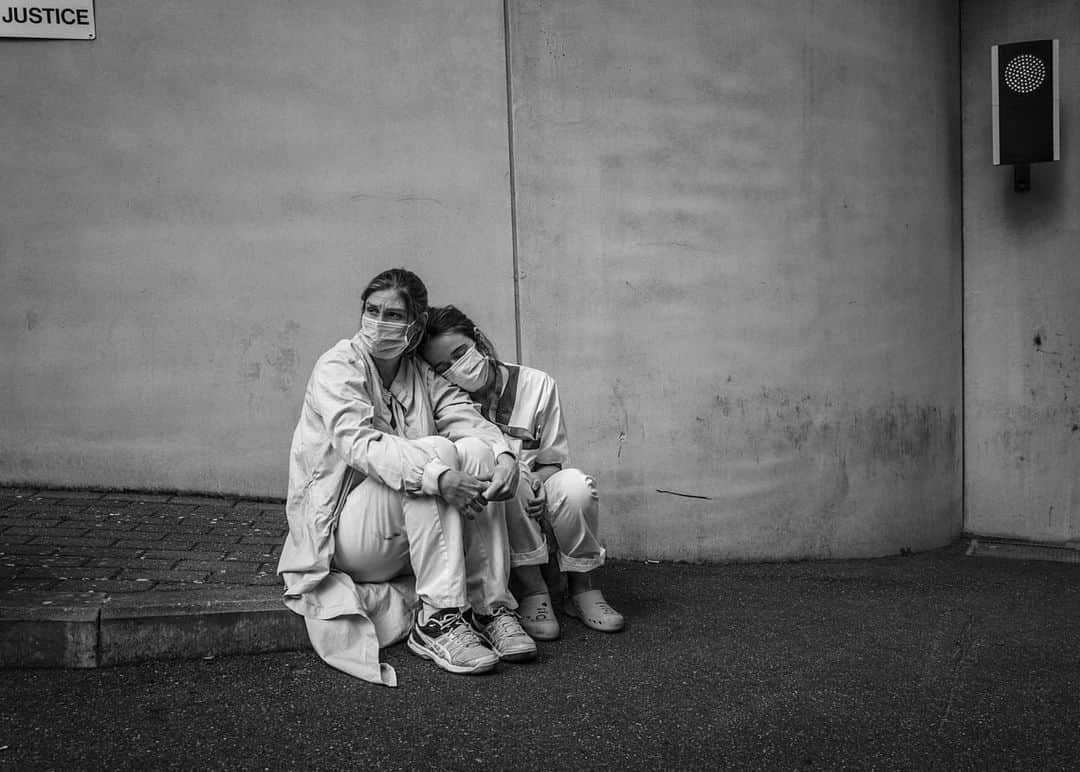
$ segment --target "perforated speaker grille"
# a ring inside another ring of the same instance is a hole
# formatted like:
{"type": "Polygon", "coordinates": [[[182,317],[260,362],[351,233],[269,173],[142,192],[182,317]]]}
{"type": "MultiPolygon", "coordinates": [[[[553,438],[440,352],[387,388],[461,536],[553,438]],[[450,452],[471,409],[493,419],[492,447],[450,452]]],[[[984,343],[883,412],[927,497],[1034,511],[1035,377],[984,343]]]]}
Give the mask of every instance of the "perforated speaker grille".
{"type": "Polygon", "coordinates": [[[1046,67],[1042,60],[1031,54],[1021,54],[1010,61],[1006,66],[1004,74],[1005,83],[1012,90],[1019,93],[1029,93],[1039,88],[1045,80],[1046,74],[1046,67]]]}

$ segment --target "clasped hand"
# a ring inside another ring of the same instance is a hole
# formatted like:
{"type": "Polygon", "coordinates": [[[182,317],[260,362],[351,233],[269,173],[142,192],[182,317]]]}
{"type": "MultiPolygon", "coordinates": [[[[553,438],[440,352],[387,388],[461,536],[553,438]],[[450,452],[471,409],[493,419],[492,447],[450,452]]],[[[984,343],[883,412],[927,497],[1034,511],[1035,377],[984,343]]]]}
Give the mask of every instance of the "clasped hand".
{"type": "Polygon", "coordinates": [[[508,454],[501,454],[498,458],[490,481],[482,480],[467,473],[451,469],[444,472],[439,478],[439,488],[442,498],[466,517],[472,519],[491,501],[506,500],[515,494],[520,473],[516,460],[508,454]]]}
{"type": "Polygon", "coordinates": [[[439,478],[439,486],[440,494],[447,503],[455,508],[463,515],[471,519],[485,507],[487,503],[484,493],[488,483],[464,472],[451,469],[444,472],[439,478]]]}
{"type": "Polygon", "coordinates": [[[520,470],[516,459],[508,453],[503,453],[498,456],[492,478],[488,486],[483,493],[484,498],[489,501],[500,501],[508,499],[515,495],[519,481],[520,470]]]}

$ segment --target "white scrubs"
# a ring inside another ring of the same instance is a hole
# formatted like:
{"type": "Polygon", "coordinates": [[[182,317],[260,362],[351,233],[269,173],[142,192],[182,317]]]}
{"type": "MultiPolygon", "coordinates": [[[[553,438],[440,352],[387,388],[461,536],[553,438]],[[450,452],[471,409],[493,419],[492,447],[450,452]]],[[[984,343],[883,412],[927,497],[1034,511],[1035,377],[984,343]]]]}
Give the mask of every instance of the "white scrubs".
{"type": "MultiPolygon", "coordinates": [[[[472,518],[464,518],[440,497],[404,495],[368,477],[349,494],[338,520],[333,567],[350,575],[354,582],[385,582],[404,575],[415,575],[415,594],[431,609],[460,608],[470,605],[478,613],[489,615],[499,606],[517,607],[507,588],[510,566],[505,519],[490,506],[472,518]]],[[[492,449],[476,438],[465,438],[453,443],[442,437],[420,438],[448,466],[482,478],[490,478],[495,463],[492,449]]]]}
{"type": "Polygon", "coordinates": [[[542,465],[564,466],[544,482],[547,504],[545,518],[554,538],[559,566],[562,571],[585,573],[603,565],[606,552],[599,535],[599,498],[595,480],[580,470],[565,467],[568,457],[568,445],[556,383],[552,377],[542,371],[522,365],[505,364],[509,374],[498,397],[482,410],[501,429],[509,444],[517,453],[522,471],[517,496],[503,503],[510,543],[510,559],[512,567],[547,564],[549,557],[549,547],[542,522],[526,514],[525,505],[529,498],[532,469],[542,465]]]}

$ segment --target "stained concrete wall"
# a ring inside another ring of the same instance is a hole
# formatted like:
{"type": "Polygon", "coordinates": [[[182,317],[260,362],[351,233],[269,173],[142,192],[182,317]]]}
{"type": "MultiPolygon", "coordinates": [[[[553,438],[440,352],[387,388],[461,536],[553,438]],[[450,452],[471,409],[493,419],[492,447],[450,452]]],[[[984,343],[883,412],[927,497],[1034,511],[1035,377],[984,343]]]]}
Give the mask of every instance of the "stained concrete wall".
{"type": "Polygon", "coordinates": [[[946,544],[961,527],[960,425],[961,381],[958,7],[933,0],[808,3],[704,0],[556,3],[525,0],[511,4],[513,110],[524,359],[552,372],[561,385],[576,464],[596,474],[602,489],[605,532],[613,554],[688,559],[874,555],[946,544]]]}
{"type": "MultiPolygon", "coordinates": [[[[931,0],[899,4],[884,0],[568,3],[509,2],[514,175],[524,360],[554,373],[562,387],[575,462],[595,474],[602,487],[606,538],[613,556],[693,559],[870,555],[942,545],[959,531],[960,287],[957,8],[931,0]]],[[[354,331],[357,293],[375,270],[406,263],[428,279],[435,301],[464,304],[506,353],[514,349],[510,176],[502,8],[491,3],[245,2],[100,6],[96,43],[0,41],[0,335],[5,363],[0,412],[0,481],[282,494],[286,448],[310,364],[331,342],[354,331]]]]}
{"type": "Polygon", "coordinates": [[[226,3],[203,1],[180,4],[113,2],[98,5],[96,42],[0,40],[0,481],[284,495],[289,441],[310,367],[320,352],[357,329],[360,290],[378,270],[405,264],[426,279],[434,302],[471,301],[501,347],[512,351],[515,335],[502,11],[488,2],[381,2],[253,0],[226,3]]]}
{"type": "Polygon", "coordinates": [[[1080,307],[1080,265],[1077,244],[1080,239],[1080,148],[1075,136],[1080,123],[1080,82],[1076,77],[1080,35],[1080,5],[1069,0],[965,0],[962,5],[965,291],[965,384],[966,529],[975,533],[1060,542],[1080,539],[1080,307]],[[1012,167],[993,167],[989,51],[993,44],[1048,38],[1060,39],[1061,93],[1061,162],[1032,165],[1030,192],[1019,194],[1013,191],[1012,167]]]}

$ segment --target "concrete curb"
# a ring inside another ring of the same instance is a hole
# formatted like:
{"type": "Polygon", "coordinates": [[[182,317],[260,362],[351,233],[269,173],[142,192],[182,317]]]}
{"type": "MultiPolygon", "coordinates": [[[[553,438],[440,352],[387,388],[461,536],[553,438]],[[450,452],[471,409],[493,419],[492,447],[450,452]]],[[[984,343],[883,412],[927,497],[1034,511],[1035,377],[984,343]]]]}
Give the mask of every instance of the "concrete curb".
{"type": "Polygon", "coordinates": [[[281,604],[281,581],[274,575],[280,547],[287,531],[282,501],[154,493],[0,487],[0,667],[89,668],[165,658],[191,658],[309,648],[304,621],[281,604]]]}
{"type": "Polygon", "coordinates": [[[303,619],[284,607],[276,591],[271,596],[255,587],[218,591],[157,593],[152,596],[113,596],[93,603],[61,603],[45,606],[16,605],[0,600],[0,667],[87,668],[117,665],[157,659],[201,658],[214,656],[305,649],[310,647],[303,619]]]}

